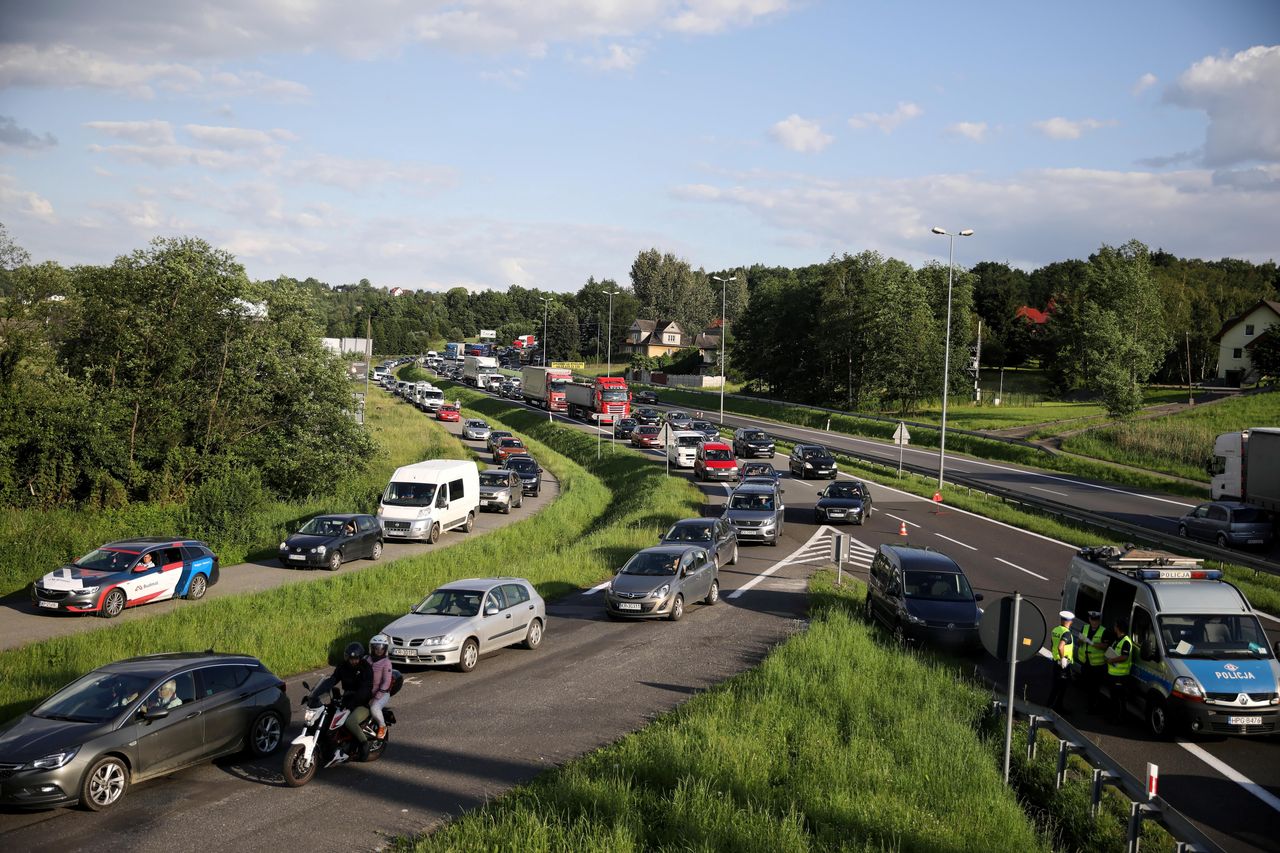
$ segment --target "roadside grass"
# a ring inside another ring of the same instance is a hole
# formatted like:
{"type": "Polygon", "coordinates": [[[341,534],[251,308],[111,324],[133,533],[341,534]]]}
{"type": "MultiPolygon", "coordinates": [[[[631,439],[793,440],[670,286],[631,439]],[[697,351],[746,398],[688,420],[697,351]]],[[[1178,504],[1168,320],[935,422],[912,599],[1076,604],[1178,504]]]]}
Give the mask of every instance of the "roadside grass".
{"type": "MultiPolygon", "coordinates": [[[[367,403],[366,423],[380,450],[364,468],[351,471],[332,493],[298,501],[272,501],[256,514],[243,541],[225,541],[212,536],[206,539],[224,566],[275,555],[276,545],[306,519],[319,513],[373,511],[389,476],[396,467],[429,458],[465,458],[465,450],[459,441],[444,431],[424,429],[414,413],[380,390],[373,390],[367,403]]],[[[17,592],[39,577],[109,541],[141,536],[203,537],[192,523],[185,504],[138,503],[114,510],[61,509],[51,510],[0,509],[0,596],[17,592]]]]}
{"type": "MultiPolygon", "coordinates": [[[[115,624],[94,632],[38,642],[0,653],[0,720],[17,714],[78,676],[111,661],[154,652],[213,649],[257,655],[274,673],[289,674],[323,666],[351,640],[366,640],[440,584],[457,578],[513,574],[530,579],[544,597],[554,598],[604,579],[632,552],[646,546],[675,519],[697,514],[703,496],[683,478],[665,478],[661,469],[634,452],[622,449],[595,462],[595,440],[575,430],[549,425],[532,412],[476,406],[486,417],[522,436],[534,455],[560,482],[560,497],[534,516],[444,550],[409,557],[320,581],[287,585],[259,593],[216,599],[143,620],[115,624]]],[[[424,416],[404,406],[423,426],[404,428],[419,435],[431,432],[424,416]]]]}
{"type": "Polygon", "coordinates": [[[882,645],[857,614],[864,591],[857,583],[837,588],[829,571],[822,571],[810,582],[811,622],[808,629],[775,648],[760,666],[715,686],[622,740],[548,773],[423,838],[398,840],[400,850],[638,851],[643,850],[831,851],[935,850],[940,851],[1029,851],[1050,849],[996,770],[996,743],[975,734],[990,702],[986,690],[958,681],[948,667],[882,645]]]}
{"type": "Polygon", "coordinates": [[[1065,438],[1061,449],[1074,453],[1148,469],[1207,483],[1210,479],[1205,466],[1212,454],[1214,440],[1218,434],[1254,427],[1280,425],[1280,392],[1268,391],[1199,407],[1162,418],[1145,420],[1094,430],[1065,438]]]}

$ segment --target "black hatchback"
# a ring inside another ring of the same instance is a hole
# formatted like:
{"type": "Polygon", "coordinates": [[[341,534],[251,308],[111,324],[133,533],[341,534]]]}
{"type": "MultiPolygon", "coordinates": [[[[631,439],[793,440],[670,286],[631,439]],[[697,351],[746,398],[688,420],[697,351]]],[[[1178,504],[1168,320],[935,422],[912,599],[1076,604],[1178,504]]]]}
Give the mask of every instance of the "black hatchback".
{"type": "Polygon", "coordinates": [[[365,558],[379,560],[383,551],[383,531],[375,516],[363,514],[329,514],[313,517],[279,546],[279,559],[282,565],[291,568],[324,568],[331,571],[337,571],[343,562],[365,558]]]}
{"type": "Polygon", "coordinates": [[[984,596],[973,592],[961,567],[951,557],[930,548],[885,544],[880,546],[871,566],[865,609],[866,619],[884,624],[900,643],[923,642],[969,650],[979,646],[978,627],[983,611],[977,604],[984,596]]]}

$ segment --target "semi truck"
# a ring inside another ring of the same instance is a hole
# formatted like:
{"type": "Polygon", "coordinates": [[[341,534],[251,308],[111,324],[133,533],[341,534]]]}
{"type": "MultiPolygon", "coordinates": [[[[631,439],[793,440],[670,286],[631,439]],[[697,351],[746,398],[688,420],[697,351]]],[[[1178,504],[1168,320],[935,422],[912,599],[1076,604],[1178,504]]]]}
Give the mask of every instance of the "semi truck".
{"type": "Polygon", "coordinates": [[[464,344],[460,342],[450,342],[445,344],[444,359],[451,361],[460,361],[464,356],[464,344]]]}
{"type": "Polygon", "coordinates": [[[482,388],[486,387],[488,374],[498,374],[498,367],[495,359],[487,356],[466,356],[464,360],[463,377],[464,382],[475,387],[482,388]]]}
{"type": "Polygon", "coordinates": [[[1235,500],[1273,512],[1280,512],[1280,427],[1255,428],[1217,435],[1208,472],[1212,475],[1211,492],[1213,500],[1235,500]]]}
{"type": "Polygon", "coordinates": [[[530,365],[522,368],[522,387],[523,397],[526,402],[551,411],[566,411],[567,406],[563,384],[572,380],[571,372],[565,368],[556,368],[530,365]]]}
{"type": "Polygon", "coordinates": [[[600,424],[613,424],[616,420],[630,416],[630,395],[624,379],[618,377],[597,377],[588,382],[564,382],[565,395],[569,413],[571,417],[600,424]]]}

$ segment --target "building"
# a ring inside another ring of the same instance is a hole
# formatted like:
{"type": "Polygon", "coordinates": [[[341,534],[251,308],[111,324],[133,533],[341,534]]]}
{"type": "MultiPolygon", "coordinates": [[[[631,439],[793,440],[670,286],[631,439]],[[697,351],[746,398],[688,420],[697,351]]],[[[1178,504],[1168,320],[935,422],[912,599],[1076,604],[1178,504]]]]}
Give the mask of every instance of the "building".
{"type": "Polygon", "coordinates": [[[389,296],[396,297],[409,294],[411,291],[405,287],[390,287],[389,296]]]}
{"type": "Polygon", "coordinates": [[[1216,376],[1223,383],[1236,386],[1256,382],[1259,378],[1252,365],[1249,354],[1250,348],[1270,331],[1271,335],[1280,333],[1280,302],[1263,299],[1242,313],[1226,321],[1215,338],[1219,348],[1216,376]]]}
{"type": "Polygon", "coordinates": [[[628,330],[625,342],[626,351],[633,354],[638,354],[653,358],[671,355],[681,349],[694,346],[694,338],[686,334],[674,320],[658,320],[636,319],[628,330]]]}

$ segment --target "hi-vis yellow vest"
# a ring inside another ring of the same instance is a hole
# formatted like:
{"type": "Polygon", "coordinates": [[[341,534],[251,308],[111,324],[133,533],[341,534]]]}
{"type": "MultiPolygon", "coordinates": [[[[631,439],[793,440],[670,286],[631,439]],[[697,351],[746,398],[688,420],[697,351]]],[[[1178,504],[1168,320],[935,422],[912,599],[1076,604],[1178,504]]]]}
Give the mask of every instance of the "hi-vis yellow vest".
{"type": "Polygon", "coordinates": [[[1133,644],[1131,638],[1124,636],[1114,646],[1118,654],[1124,656],[1119,663],[1107,663],[1109,676],[1121,677],[1129,675],[1131,670],[1133,651],[1133,644]]]}

